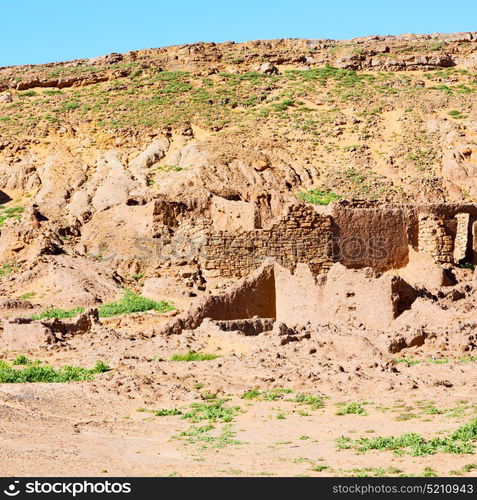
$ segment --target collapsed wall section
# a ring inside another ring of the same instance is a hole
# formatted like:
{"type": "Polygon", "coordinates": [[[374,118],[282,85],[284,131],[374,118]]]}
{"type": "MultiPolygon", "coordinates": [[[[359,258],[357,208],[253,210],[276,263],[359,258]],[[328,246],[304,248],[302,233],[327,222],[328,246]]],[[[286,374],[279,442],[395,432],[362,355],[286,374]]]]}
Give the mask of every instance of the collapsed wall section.
{"type": "Polygon", "coordinates": [[[289,325],[322,322],[341,323],[345,324],[360,322],[370,328],[387,328],[403,311],[408,310],[416,297],[416,291],[402,279],[392,275],[381,275],[370,268],[360,270],[348,269],[339,263],[335,263],[326,275],[315,276],[306,265],[298,265],[294,273],[276,264],[275,272],[276,319],[289,325]]]}
{"type": "Polygon", "coordinates": [[[300,324],[317,321],[320,315],[320,304],[323,298],[323,279],[324,275],[316,276],[310,269],[307,264],[299,263],[293,271],[278,265],[275,266],[275,285],[276,307],[276,316],[277,320],[289,325],[300,324]]]}
{"type": "Polygon", "coordinates": [[[228,277],[245,276],[260,266],[266,258],[272,258],[284,267],[294,269],[297,263],[303,262],[308,264],[315,274],[327,271],[333,263],[333,245],[332,222],[331,217],[317,214],[313,208],[302,204],[291,205],[285,214],[275,220],[269,228],[244,231],[240,231],[233,234],[227,231],[209,231],[201,251],[201,265],[207,275],[228,277]]]}
{"type": "Polygon", "coordinates": [[[265,261],[261,266],[248,276],[239,280],[226,291],[216,295],[212,295],[204,299],[197,305],[190,310],[174,318],[162,328],[160,333],[166,335],[181,333],[185,329],[195,329],[207,318],[223,321],[246,319],[255,317],[276,319],[276,311],[274,267],[273,262],[265,261]]]}

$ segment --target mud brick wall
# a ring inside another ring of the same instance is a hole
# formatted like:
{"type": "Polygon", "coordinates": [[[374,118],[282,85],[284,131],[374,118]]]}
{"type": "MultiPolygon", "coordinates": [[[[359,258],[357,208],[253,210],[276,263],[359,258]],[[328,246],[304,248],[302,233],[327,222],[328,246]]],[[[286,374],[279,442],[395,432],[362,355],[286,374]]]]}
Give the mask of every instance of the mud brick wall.
{"type": "Polygon", "coordinates": [[[431,214],[421,214],[419,217],[418,248],[419,252],[429,253],[437,263],[452,263],[454,259],[454,241],[455,233],[453,234],[452,228],[455,232],[456,221],[441,219],[431,214]]]}
{"type": "Polygon", "coordinates": [[[211,217],[213,221],[213,226],[214,230],[239,231],[255,229],[259,227],[258,223],[259,219],[257,211],[257,207],[254,203],[250,203],[243,201],[234,201],[215,196],[212,200],[211,205],[211,217]]]}
{"type": "Polygon", "coordinates": [[[244,276],[258,268],[267,257],[271,257],[283,266],[293,270],[298,262],[308,263],[314,273],[326,272],[333,263],[332,221],[330,216],[323,216],[316,213],[314,209],[305,205],[293,205],[268,228],[231,233],[224,231],[210,231],[201,252],[201,262],[203,269],[209,273],[227,277],[239,277],[244,276]]]}
{"type": "Polygon", "coordinates": [[[333,220],[338,243],[335,247],[336,260],[350,268],[358,268],[371,267],[376,270],[383,271],[404,267],[408,263],[409,255],[409,249],[417,229],[417,222],[414,212],[400,206],[384,205],[379,206],[373,202],[363,203],[356,206],[357,202],[352,205],[343,203],[336,206],[332,212],[333,220]]]}

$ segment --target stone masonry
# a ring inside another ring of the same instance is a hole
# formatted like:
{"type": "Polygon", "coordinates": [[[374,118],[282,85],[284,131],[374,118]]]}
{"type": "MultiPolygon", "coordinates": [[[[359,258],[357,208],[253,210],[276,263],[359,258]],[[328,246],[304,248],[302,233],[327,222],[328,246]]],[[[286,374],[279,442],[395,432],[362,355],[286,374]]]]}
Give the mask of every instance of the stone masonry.
{"type": "Polygon", "coordinates": [[[316,274],[327,271],[333,265],[333,248],[332,221],[330,216],[319,215],[312,207],[300,204],[290,206],[287,212],[273,221],[272,225],[265,229],[257,229],[232,233],[224,231],[210,231],[202,249],[201,264],[207,274],[228,277],[244,276],[257,269],[267,257],[273,258],[284,267],[294,269],[297,263],[306,262],[316,274]]]}
{"type": "Polygon", "coordinates": [[[454,259],[454,238],[446,229],[445,221],[432,214],[422,214],[419,216],[418,237],[418,248],[419,252],[429,253],[433,258],[436,263],[452,263],[454,259]]]}

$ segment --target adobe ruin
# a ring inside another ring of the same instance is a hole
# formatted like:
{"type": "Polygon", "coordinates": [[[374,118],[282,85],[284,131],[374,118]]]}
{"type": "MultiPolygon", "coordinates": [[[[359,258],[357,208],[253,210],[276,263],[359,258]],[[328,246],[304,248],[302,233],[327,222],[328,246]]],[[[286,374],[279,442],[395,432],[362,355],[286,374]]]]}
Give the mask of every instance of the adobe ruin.
{"type": "MultiPolygon", "coordinates": [[[[249,215],[246,229],[239,231],[234,223],[228,230],[214,228],[208,232],[202,255],[203,268],[209,271],[215,270],[223,276],[243,276],[255,269],[264,258],[270,257],[288,268],[293,268],[296,263],[302,262],[307,263],[315,274],[328,271],[334,262],[340,262],[347,267],[356,269],[370,267],[381,272],[403,268],[411,261],[411,252],[418,253],[437,265],[450,264],[475,263],[477,259],[477,240],[476,236],[477,204],[428,204],[424,205],[384,204],[376,202],[344,201],[324,207],[301,204],[288,206],[283,214],[273,220],[269,226],[261,227],[254,225],[257,218],[249,215]]],[[[229,201],[221,207],[230,221],[234,221],[234,212],[238,208],[242,220],[244,202],[229,201]]]]}
{"type": "Polygon", "coordinates": [[[225,330],[231,325],[238,330],[258,332],[276,321],[290,325],[322,322],[363,324],[366,328],[387,329],[404,311],[409,310],[416,299],[425,290],[456,283],[453,279],[453,266],[471,265],[475,263],[477,247],[475,235],[477,216],[477,206],[473,204],[383,205],[376,202],[345,201],[322,207],[305,204],[288,204],[283,214],[264,227],[257,227],[260,219],[254,212],[252,204],[230,200],[220,203],[221,218],[217,227],[208,227],[200,252],[199,264],[206,277],[223,276],[241,279],[225,292],[203,299],[199,305],[171,321],[163,331],[167,333],[178,333],[185,329],[195,329],[208,317],[225,330]],[[233,232],[223,228],[225,220],[234,228],[233,232]],[[266,322],[256,326],[258,317],[266,322]]]}

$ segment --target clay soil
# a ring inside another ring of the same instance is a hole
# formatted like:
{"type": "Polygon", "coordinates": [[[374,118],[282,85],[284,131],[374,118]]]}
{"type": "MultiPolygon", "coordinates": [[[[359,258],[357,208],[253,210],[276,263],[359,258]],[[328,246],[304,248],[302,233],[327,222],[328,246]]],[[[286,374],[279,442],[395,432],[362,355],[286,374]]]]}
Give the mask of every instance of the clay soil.
{"type": "Polygon", "coordinates": [[[199,330],[170,338],[142,338],[132,319],[114,331],[106,324],[97,332],[73,338],[67,348],[26,352],[30,357],[57,366],[68,364],[92,366],[97,359],[107,360],[112,369],[91,381],[62,384],[1,384],[0,454],[2,475],[79,476],[218,476],[422,475],[476,474],[469,465],[475,462],[475,456],[443,453],[421,456],[374,450],[360,453],[355,449],[338,449],[336,439],[344,436],[355,440],[362,437],[395,436],[412,431],[426,438],[441,437],[468,422],[475,414],[475,392],[474,363],[452,354],[439,360],[420,348],[407,349],[406,358],[421,362],[414,364],[392,361],[399,356],[379,353],[369,335],[361,332],[332,333],[325,327],[317,329],[310,338],[280,346],[269,333],[251,337],[227,333],[217,334],[199,330]],[[232,408],[229,422],[185,418],[194,404],[211,405],[224,398],[223,408],[232,408]],[[190,350],[217,354],[217,359],[195,362],[171,361],[172,356],[190,350]],[[336,415],[338,410],[348,403],[360,403],[366,414],[336,415]],[[322,397],[323,406],[318,408],[300,401],[300,395],[322,397]],[[156,416],[155,411],[169,409],[181,411],[179,415],[156,416]],[[255,390],[248,399],[242,398],[245,392],[255,390]]]}

